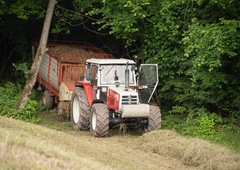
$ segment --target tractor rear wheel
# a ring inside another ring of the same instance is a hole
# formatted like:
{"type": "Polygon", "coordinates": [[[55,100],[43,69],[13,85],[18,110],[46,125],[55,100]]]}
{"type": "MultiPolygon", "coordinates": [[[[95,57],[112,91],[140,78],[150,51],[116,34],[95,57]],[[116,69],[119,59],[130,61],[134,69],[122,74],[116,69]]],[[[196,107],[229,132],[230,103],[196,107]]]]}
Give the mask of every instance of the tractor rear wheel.
{"type": "Polygon", "coordinates": [[[83,88],[77,87],[76,86],[72,94],[71,103],[71,118],[72,126],[74,130],[88,130],[89,128],[89,119],[90,107],[87,99],[86,94],[83,88]]]}
{"type": "Polygon", "coordinates": [[[53,96],[52,98],[51,94],[49,90],[45,90],[43,94],[43,102],[44,106],[48,109],[52,109],[53,105],[53,96]]]}
{"type": "Polygon", "coordinates": [[[103,137],[107,135],[108,134],[109,126],[109,111],[106,104],[102,103],[97,103],[93,105],[91,109],[90,122],[90,126],[91,134],[96,137],[103,137]]]}
{"type": "Polygon", "coordinates": [[[161,112],[159,107],[158,106],[154,106],[150,105],[150,114],[148,120],[148,125],[149,126],[145,127],[144,132],[149,132],[160,129],[161,127],[161,112]]]}

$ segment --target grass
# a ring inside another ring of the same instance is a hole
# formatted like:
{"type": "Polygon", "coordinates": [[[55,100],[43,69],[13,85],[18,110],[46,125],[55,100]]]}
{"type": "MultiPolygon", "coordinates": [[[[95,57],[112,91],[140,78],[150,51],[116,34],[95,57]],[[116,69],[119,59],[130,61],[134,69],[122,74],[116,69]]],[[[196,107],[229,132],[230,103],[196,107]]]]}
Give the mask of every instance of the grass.
{"type": "Polygon", "coordinates": [[[120,132],[118,128],[111,130],[107,138],[95,138],[91,136],[89,131],[85,132],[79,131],[80,132],[72,131],[71,122],[62,118],[53,110],[49,111],[47,110],[38,114],[43,118],[39,125],[36,125],[4,117],[0,117],[0,159],[1,169],[112,169],[111,166],[115,169],[144,169],[145,165],[151,169],[159,169],[159,160],[163,165],[165,161],[165,167],[170,167],[170,164],[178,167],[178,169],[186,169],[185,165],[188,167],[200,169],[227,169],[236,170],[240,169],[240,154],[233,152],[226,148],[201,139],[193,138],[186,138],[181,136],[175,132],[168,130],[160,130],[142,135],[128,128],[127,133],[120,132]],[[182,162],[181,164],[176,162],[182,162]]]}
{"type": "Polygon", "coordinates": [[[236,131],[229,129],[225,127],[223,127],[217,131],[216,138],[220,140],[215,141],[217,142],[216,143],[220,144],[229,148],[233,151],[238,152],[240,153],[240,132],[239,132],[240,130],[236,131]]]}
{"type": "Polygon", "coordinates": [[[98,162],[91,158],[84,156],[83,151],[79,153],[71,151],[71,147],[77,147],[74,145],[85,146],[89,144],[82,141],[73,141],[74,139],[67,134],[32,124],[4,117],[0,117],[0,162],[1,166],[0,169],[100,169],[112,169],[107,166],[98,162]],[[71,144],[69,147],[69,142],[71,144]]]}
{"type": "Polygon", "coordinates": [[[62,116],[59,116],[56,109],[52,109],[54,110],[45,110],[41,112],[38,112],[38,116],[41,117],[41,122],[40,120],[39,125],[52,129],[60,131],[67,131],[72,130],[71,123],[70,121],[66,119],[62,116]]]}
{"type": "MultiPolygon", "coordinates": [[[[41,122],[40,120],[39,125],[52,129],[59,131],[65,131],[72,132],[73,130],[72,128],[71,121],[67,120],[65,117],[61,116],[58,115],[56,110],[54,109],[52,110],[45,110],[38,113],[38,116],[41,118],[41,122]]],[[[127,136],[139,136],[142,134],[140,129],[130,128],[125,124],[123,123],[110,128],[109,131],[108,136],[114,136],[118,135],[127,136]]],[[[77,133],[84,134],[90,134],[90,131],[80,131],[77,133]]]]}
{"type": "MultiPolygon", "coordinates": [[[[185,118],[180,115],[167,115],[169,116],[164,116],[164,120],[162,122],[162,129],[170,129],[176,131],[182,135],[185,136],[190,136],[195,137],[193,132],[197,131],[197,128],[198,122],[193,120],[186,123],[185,118]]],[[[219,127],[216,131],[215,137],[213,138],[205,139],[218,144],[219,144],[228,148],[235,152],[240,152],[240,134],[239,130],[229,129],[227,125],[223,127],[219,127]]],[[[39,124],[42,126],[56,130],[61,131],[67,131],[72,132],[71,121],[67,120],[62,116],[58,115],[56,110],[46,110],[38,113],[42,120],[39,124]]],[[[109,130],[109,136],[124,135],[131,136],[141,136],[141,130],[137,130],[135,129],[129,128],[124,124],[119,124],[121,125],[114,126],[114,128],[109,130]]],[[[90,134],[90,132],[88,131],[79,131],[80,134],[90,134]]]]}
{"type": "MultiPolygon", "coordinates": [[[[239,152],[240,154],[240,129],[236,127],[232,127],[227,125],[221,126],[223,125],[217,125],[215,129],[216,129],[216,133],[212,136],[208,137],[207,135],[205,138],[206,140],[219,144],[228,148],[235,152],[239,152]]],[[[198,129],[199,124],[197,119],[192,119],[187,122],[186,120],[186,116],[182,115],[172,114],[168,115],[164,115],[163,117],[162,126],[163,129],[170,129],[175,131],[184,136],[196,137],[195,133],[198,129]]]]}
{"type": "Polygon", "coordinates": [[[227,169],[236,170],[240,169],[240,154],[234,153],[228,149],[224,147],[214,144],[208,141],[195,138],[185,138],[181,136],[175,132],[168,130],[161,130],[145,134],[139,139],[139,148],[149,152],[166,156],[174,157],[180,160],[185,164],[190,166],[197,167],[200,169],[214,169],[223,170],[227,169]]]}

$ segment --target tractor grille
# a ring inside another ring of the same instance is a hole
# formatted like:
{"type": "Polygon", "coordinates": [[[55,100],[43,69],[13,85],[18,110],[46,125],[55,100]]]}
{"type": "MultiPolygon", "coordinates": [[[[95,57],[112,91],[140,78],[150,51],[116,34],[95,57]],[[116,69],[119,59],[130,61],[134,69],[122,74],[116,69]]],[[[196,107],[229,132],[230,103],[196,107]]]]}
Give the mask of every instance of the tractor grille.
{"type": "Polygon", "coordinates": [[[139,103],[138,102],[138,100],[137,96],[127,95],[129,96],[122,96],[122,105],[135,104],[139,103]]]}

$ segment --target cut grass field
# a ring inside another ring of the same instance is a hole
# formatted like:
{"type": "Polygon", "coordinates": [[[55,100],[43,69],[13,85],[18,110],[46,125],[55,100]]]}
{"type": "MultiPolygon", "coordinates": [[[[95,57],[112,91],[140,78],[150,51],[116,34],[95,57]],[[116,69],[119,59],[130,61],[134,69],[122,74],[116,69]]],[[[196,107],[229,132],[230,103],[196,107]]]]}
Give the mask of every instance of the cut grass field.
{"type": "Polygon", "coordinates": [[[185,138],[174,132],[169,130],[163,130],[161,131],[156,131],[142,136],[139,141],[139,147],[147,152],[151,152],[166,156],[166,157],[170,156],[181,160],[184,164],[202,169],[235,170],[240,169],[240,153],[235,153],[226,148],[219,145],[214,144],[207,141],[196,138],[185,138]]]}
{"type": "Polygon", "coordinates": [[[85,156],[84,153],[86,152],[85,147],[86,143],[79,138],[78,141],[74,142],[76,139],[72,136],[47,128],[33,124],[20,121],[4,117],[0,117],[0,128],[1,126],[0,135],[0,165],[1,165],[0,169],[82,169],[111,169],[89,157],[85,156]],[[81,153],[75,152],[75,148],[79,147],[83,147],[81,153]],[[82,145],[79,143],[84,143],[82,145]]]}
{"type": "Polygon", "coordinates": [[[0,169],[145,169],[222,169],[227,169],[236,170],[240,169],[240,155],[220,146],[201,140],[193,138],[185,138],[169,130],[160,130],[142,135],[134,133],[130,131],[127,135],[124,135],[117,130],[111,130],[109,136],[105,138],[96,138],[91,136],[89,132],[79,132],[71,130],[71,123],[57,116],[57,114],[52,112],[47,111],[41,115],[43,119],[40,125],[28,123],[5,117],[0,117],[0,169]]]}

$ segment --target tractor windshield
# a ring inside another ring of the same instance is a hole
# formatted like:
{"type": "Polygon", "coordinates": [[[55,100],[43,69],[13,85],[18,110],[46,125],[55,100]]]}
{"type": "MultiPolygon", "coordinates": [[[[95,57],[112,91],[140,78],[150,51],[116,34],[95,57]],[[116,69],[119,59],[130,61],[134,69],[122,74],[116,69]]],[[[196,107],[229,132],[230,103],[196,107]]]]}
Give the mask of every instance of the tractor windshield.
{"type": "MultiPolygon", "coordinates": [[[[125,75],[126,65],[101,65],[100,74],[100,84],[107,85],[114,85],[114,84],[116,81],[120,83],[121,84],[125,84],[125,75]]],[[[133,67],[134,66],[129,65],[128,67],[129,71],[129,84],[132,85],[130,84],[134,85],[135,81],[135,73],[133,67]]]]}

